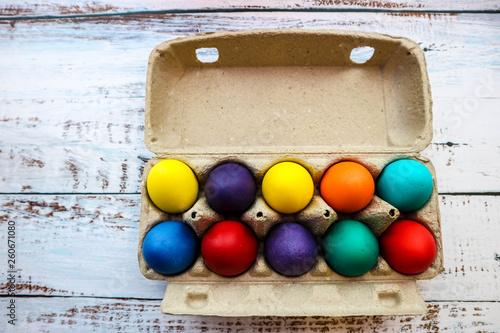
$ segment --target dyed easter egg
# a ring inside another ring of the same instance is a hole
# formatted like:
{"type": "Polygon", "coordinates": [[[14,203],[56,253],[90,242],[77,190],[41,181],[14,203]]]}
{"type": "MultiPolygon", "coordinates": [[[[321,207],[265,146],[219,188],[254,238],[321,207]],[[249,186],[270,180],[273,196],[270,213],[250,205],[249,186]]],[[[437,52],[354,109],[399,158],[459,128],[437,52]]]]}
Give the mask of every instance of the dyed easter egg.
{"type": "Polygon", "coordinates": [[[281,213],[290,214],[295,213],[305,208],[309,203],[313,197],[314,187],[313,181],[311,176],[305,168],[299,164],[294,162],[281,162],[274,165],[268,170],[264,176],[262,184],[262,190],[264,199],[271,208],[281,213]]]}
{"type": "Polygon", "coordinates": [[[398,220],[390,225],[383,234],[379,237],[380,248],[380,252],[382,256],[392,268],[401,273],[408,274],[419,274],[426,270],[434,261],[437,251],[436,243],[434,238],[429,230],[418,222],[407,220],[398,220]]]}
{"type": "Polygon", "coordinates": [[[417,161],[409,159],[401,159],[391,163],[384,168],[377,181],[376,192],[378,196],[403,212],[409,212],[421,208],[427,202],[431,195],[433,190],[433,180],[430,171],[421,163],[417,161]]]}
{"type": "Polygon", "coordinates": [[[198,191],[198,181],[192,169],[184,163],[180,161],[172,159],[167,159],[160,162],[153,166],[148,175],[147,180],[147,189],[149,196],[155,205],[162,210],[169,213],[179,213],[185,211],[191,207],[197,199],[198,191]]]}
{"type": "Polygon", "coordinates": [[[148,265],[155,271],[159,273],[168,275],[180,273],[190,267],[192,263],[196,260],[198,253],[198,240],[194,231],[186,224],[176,221],[167,221],[154,226],[147,234],[144,239],[142,247],[142,251],[144,259],[148,265]]]}
{"type": "Polygon", "coordinates": [[[351,277],[363,275],[375,266],[378,258],[379,248],[376,237],[368,227],[359,221],[351,220],[342,220],[335,223],[328,228],[323,237],[323,246],[324,256],[327,263],[333,270],[340,274],[351,277]]]}
{"type": "Polygon", "coordinates": [[[307,229],[301,225],[296,223],[283,223],[273,228],[266,238],[265,243],[264,251],[266,259],[270,266],[280,274],[288,276],[298,276],[303,274],[310,270],[316,262],[317,252],[317,243],[312,233],[307,229]]]}
{"type": "Polygon", "coordinates": [[[358,163],[349,161],[345,161],[332,165],[325,173],[321,181],[320,188],[321,196],[335,211],[345,213],[352,213],[360,210],[367,206],[374,196],[375,184],[372,175],[364,166],[358,163]]]}
{"type": "Polygon", "coordinates": [[[210,172],[205,184],[205,193],[206,199],[211,208],[221,214],[236,214],[241,213],[248,209],[254,201],[256,192],[256,186],[254,178],[248,169],[239,164],[233,163],[226,163],[218,166],[210,172]]]}
{"type": "Polygon", "coordinates": [[[256,258],[258,245],[257,240],[253,232],[248,226],[238,221],[226,220],[217,223],[210,227],[203,237],[201,244],[201,254],[206,265],[214,272],[220,275],[227,276],[233,276],[238,275],[244,272],[252,265],[256,258]]]}

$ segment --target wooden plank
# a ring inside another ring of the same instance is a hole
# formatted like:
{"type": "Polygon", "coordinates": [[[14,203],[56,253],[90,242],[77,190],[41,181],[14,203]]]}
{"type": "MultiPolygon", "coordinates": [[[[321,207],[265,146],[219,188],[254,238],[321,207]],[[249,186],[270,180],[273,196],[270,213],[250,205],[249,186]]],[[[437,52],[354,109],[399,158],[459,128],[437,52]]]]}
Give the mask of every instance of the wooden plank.
{"type": "MultiPolygon", "coordinates": [[[[18,268],[21,269],[18,278],[18,294],[29,296],[41,295],[48,296],[84,296],[159,299],[163,298],[166,282],[148,281],[140,274],[137,261],[137,253],[140,199],[138,195],[43,195],[1,195],[0,200],[1,244],[7,244],[7,220],[16,222],[18,268]]],[[[439,198],[442,217],[442,226],[445,272],[432,280],[418,281],[423,297],[429,301],[500,301],[499,259],[500,249],[494,235],[500,235],[500,225],[497,218],[500,213],[500,196],[480,196],[446,195],[439,198]]],[[[1,245],[4,249],[0,254],[0,262],[7,262],[5,245],[1,245]]],[[[6,281],[0,281],[0,293],[6,294],[6,281]]]]}
{"type": "Polygon", "coordinates": [[[490,143],[476,144],[455,144],[451,143],[443,144],[432,144],[421,153],[431,160],[436,169],[438,189],[439,193],[498,193],[500,186],[499,170],[500,160],[500,146],[497,145],[498,139],[490,143]]]}
{"type": "MultiPolygon", "coordinates": [[[[416,41],[426,50],[428,69],[434,97],[462,99],[467,98],[479,99],[500,97],[500,74],[495,64],[499,61],[500,36],[500,15],[411,15],[352,13],[263,13],[259,14],[242,13],[238,14],[176,15],[133,16],[119,19],[97,18],[76,21],[60,20],[18,22],[12,27],[4,22],[0,36],[3,77],[0,93],[10,100],[27,99],[33,101],[85,97],[119,98],[144,96],[144,81],[148,55],[152,48],[163,41],[182,36],[202,32],[232,30],[259,28],[279,28],[348,29],[378,32],[408,37],[416,41]],[[51,80],[56,75],[59,80],[51,80]],[[52,47],[46,48],[48,42],[52,47]],[[48,91],[51,98],[47,98],[48,91]]],[[[463,107],[467,111],[477,103],[468,101],[463,107]]]]}
{"type": "MultiPolygon", "coordinates": [[[[142,173],[147,160],[153,156],[144,146],[142,142],[137,143],[140,147],[121,145],[117,148],[112,145],[99,147],[99,141],[91,144],[75,143],[65,147],[57,146],[30,146],[26,147],[15,145],[0,148],[0,167],[2,171],[0,178],[0,191],[6,193],[139,193],[142,173]]],[[[498,168],[500,156],[500,147],[490,144],[432,144],[422,154],[431,159],[437,171],[437,181],[439,193],[497,193],[500,188],[500,180],[498,176],[498,168]]]]}
{"type": "MultiPolygon", "coordinates": [[[[12,102],[9,106],[16,111],[5,115],[0,125],[1,133],[10,133],[2,137],[0,148],[0,191],[6,193],[61,193],[65,192],[86,193],[139,193],[143,167],[147,160],[154,156],[144,145],[143,101],[139,99],[103,99],[102,101],[88,100],[82,105],[76,101],[57,101],[40,104],[29,102],[12,102]]],[[[494,102],[490,109],[477,111],[478,120],[472,116],[455,127],[455,123],[435,127],[442,132],[435,136],[443,143],[433,144],[422,153],[432,160],[437,170],[439,189],[440,193],[498,192],[500,188],[498,169],[500,162],[500,147],[496,144],[499,134],[497,121],[485,121],[498,117],[494,102]]]]}
{"type": "Polygon", "coordinates": [[[83,97],[87,98],[144,97],[144,82],[148,56],[153,47],[165,40],[202,32],[264,28],[348,29],[377,32],[407,37],[417,41],[426,52],[429,73],[434,97],[457,98],[500,98],[499,88],[500,74],[495,65],[499,60],[500,36],[500,15],[429,15],[411,16],[391,14],[341,13],[274,13],[242,14],[171,15],[135,16],[117,19],[105,18],[95,18],[75,21],[65,20],[34,21],[13,23],[13,28],[6,21],[1,25],[0,36],[2,71],[1,97],[10,100],[24,99],[42,101],[83,97]],[[51,48],[45,47],[50,42],[51,48]]]}
{"type": "Polygon", "coordinates": [[[346,1],[336,0],[251,0],[198,0],[192,1],[172,0],[150,1],[146,2],[134,0],[108,0],[104,2],[99,2],[80,0],[53,0],[49,2],[37,0],[26,0],[21,4],[11,1],[5,1],[0,6],[0,17],[12,18],[17,17],[57,15],[56,16],[110,14],[134,12],[165,11],[178,9],[189,10],[211,9],[209,10],[239,9],[266,10],[274,9],[303,10],[328,10],[401,11],[464,11],[485,11],[498,10],[500,7],[497,1],[492,0],[472,1],[461,0],[452,2],[443,0],[439,1],[421,0],[417,2],[406,0],[377,1],[350,0],[346,1]]]}
{"type": "MultiPolygon", "coordinates": [[[[2,204],[2,227],[7,228],[6,220],[16,221],[17,249],[17,268],[21,270],[17,279],[19,294],[36,295],[51,295],[117,297],[161,298],[167,283],[146,280],[141,274],[138,267],[137,251],[139,223],[140,199],[138,195],[104,196],[81,196],[68,195],[64,196],[1,196],[2,204]],[[36,254],[43,254],[43,259],[36,254]]],[[[7,262],[6,251],[2,251],[1,256],[7,262]]],[[[5,281],[0,281],[0,287],[6,288],[5,281]]],[[[1,233],[4,238],[8,233],[1,233]]],[[[4,239],[3,245],[8,241],[4,239]]]]}
{"type": "Polygon", "coordinates": [[[165,15],[114,20],[106,19],[75,21],[68,20],[19,22],[14,25],[0,25],[0,71],[0,132],[5,134],[0,141],[0,193],[65,193],[138,193],[141,173],[146,160],[153,156],[143,145],[144,85],[148,54],[153,47],[162,41],[192,33],[233,29],[291,27],[365,30],[406,36],[418,41],[426,51],[429,73],[435,101],[434,110],[435,144],[424,152],[434,161],[438,172],[440,192],[499,192],[500,180],[497,175],[499,130],[498,111],[500,100],[500,72],[495,64],[500,62],[500,15],[450,15],[408,16],[381,14],[304,14],[266,13],[262,14],[165,15]],[[444,145],[447,141],[457,145],[444,145]]]}
{"type": "MultiPolygon", "coordinates": [[[[481,145],[487,143],[495,144],[498,140],[500,129],[500,123],[498,120],[498,108],[500,104],[500,99],[496,98],[485,98],[461,97],[447,98],[435,97],[433,101],[434,143],[445,143],[449,142],[461,144],[473,144],[481,145]]],[[[495,85],[493,89],[500,89],[500,86],[495,85]]]]}
{"type": "MultiPolygon", "coordinates": [[[[166,315],[161,313],[159,301],[112,299],[80,298],[15,298],[17,309],[17,323],[15,327],[8,324],[4,317],[0,325],[3,332],[50,332],[71,330],[73,332],[106,331],[147,332],[301,332],[390,332],[497,332],[500,325],[500,302],[433,302],[428,304],[429,310],[428,314],[420,316],[367,316],[345,317],[235,317],[223,318],[219,317],[166,315]]],[[[3,310],[8,305],[9,299],[1,298],[0,303],[3,310]]]]}
{"type": "Polygon", "coordinates": [[[0,123],[1,132],[10,134],[1,138],[0,155],[5,158],[1,165],[0,188],[1,192],[40,192],[44,193],[57,192],[83,192],[90,193],[139,192],[143,168],[147,160],[155,155],[148,151],[143,142],[144,132],[144,100],[120,98],[98,100],[78,99],[67,101],[51,101],[40,103],[20,103],[15,101],[8,105],[9,110],[0,123]]]}

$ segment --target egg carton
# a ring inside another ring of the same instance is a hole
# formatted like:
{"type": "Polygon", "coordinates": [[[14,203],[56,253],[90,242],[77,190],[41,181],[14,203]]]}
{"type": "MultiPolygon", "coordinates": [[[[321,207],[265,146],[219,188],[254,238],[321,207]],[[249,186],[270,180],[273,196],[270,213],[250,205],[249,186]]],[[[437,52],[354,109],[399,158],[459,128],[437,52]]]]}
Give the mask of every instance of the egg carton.
{"type": "Polygon", "coordinates": [[[146,100],[146,146],[158,156],[148,162],[143,173],[138,255],[141,272],[149,279],[169,281],[161,309],[164,313],[230,316],[273,315],[404,315],[425,313],[427,308],[416,286],[416,280],[433,278],[443,271],[443,254],[435,171],[431,162],[418,154],[431,142],[432,122],[430,89],[422,50],[411,40],[378,34],[340,31],[284,29],[213,33],[182,38],[160,44],[152,51],[148,66],[146,100]],[[372,271],[357,277],[347,277],[334,272],[320,255],[312,269],[299,277],[283,276],[273,270],[263,257],[263,242],[271,227],[283,222],[295,222],[304,225],[319,239],[331,224],[343,219],[359,220],[369,227],[377,237],[396,219],[416,220],[429,229],[436,240],[437,254],[433,264],[419,275],[406,275],[394,271],[380,255],[372,271]],[[175,275],[163,275],[149,268],[142,255],[142,244],[147,231],[162,221],[175,220],[190,224],[200,239],[211,225],[229,218],[242,221],[251,227],[260,241],[256,262],[245,272],[235,277],[225,277],[212,272],[200,258],[185,272],[175,275]],[[355,161],[366,167],[376,179],[386,165],[402,157],[420,161],[430,170],[435,184],[432,195],[425,205],[415,212],[404,213],[376,196],[364,210],[350,214],[337,213],[320,197],[319,186],[322,176],[329,167],[340,161],[355,161]],[[194,205],[184,213],[172,214],[158,209],[148,196],[146,185],[147,176],[153,165],[166,158],[183,161],[193,169],[200,183],[199,195],[194,205]],[[227,162],[237,162],[247,167],[256,179],[257,195],[253,205],[241,215],[222,216],[210,208],[204,197],[204,184],[209,173],[214,167],[227,162]],[[261,185],[264,174],[272,165],[284,161],[295,161],[309,170],[315,185],[314,197],[306,208],[296,214],[281,214],[269,207],[262,196],[261,185]],[[361,64],[351,58],[352,49],[371,47],[374,51],[370,59],[361,64]]]}

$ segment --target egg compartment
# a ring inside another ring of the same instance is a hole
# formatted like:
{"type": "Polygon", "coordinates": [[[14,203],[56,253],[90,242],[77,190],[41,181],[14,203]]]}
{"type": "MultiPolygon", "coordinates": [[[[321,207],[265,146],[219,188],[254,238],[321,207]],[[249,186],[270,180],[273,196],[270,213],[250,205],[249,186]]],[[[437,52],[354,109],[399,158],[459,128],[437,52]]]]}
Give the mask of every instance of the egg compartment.
{"type": "MultiPolygon", "coordinates": [[[[411,219],[423,224],[431,231],[436,241],[437,249],[437,256],[430,268],[418,275],[407,275],[395,272],[380,255],[377,265],[369,272],[359,277],[346,277],[332,271],[320,256],[314,269],[299,277],[288,277],[280,275],[268,267],[260,250],[257,260],[250,270],[236,277],[227,278],[211,272],[204,264],[200,256],[190,271],[173,276],[160,274],[149,268],[144,260],[140,261],[141,272],[150,279],[174,281],[197,281],[201,277],[203,281],[225,281],[229,279],[237,281],[253,281],[255,277],[259,277],[259,281],[279,281],[284,278],[293,281],[309,281],[336,280],[340,281],[365,280],[384,280],[390,275],[395,275],[402,279],[431,279],[442,271],[442,252],[439,215],[436,215],[438,202],[435,185],[431,197],[425,205],[417,211],[409,213],[400,213],[399,210],[375,195],[368,206],[356,213],[336,213],[319,195],[319,184],[323,173],[332,165],[341,161],[354,161],[366,166],[376,179],[385,165],[393,161],[395,156],[391,154],[382,156],[378,155],[355,156],[330,154],[332,156],[301,156],[305,159],[285,158],[275,160],[275,156],[269,155],[267,160],[261,157],[256,160],[249,157],[245,160],[220,156],[207,159],[187,159],[183,156],[169,156],[168,158],[180,159],[192,167],[199,180],[200,188],[198,199],[192,207],[183,213],[175,214],[167,213],[156,207],[147,194],[146,181],[149,170],[163,158],[152,159],[146,166],[143,179],[141,221],[140,235],[139,256],[142,260],[141,248],[144,237],[153,226],[163,221],[172,220],[183,221],[194,229],[200,240],[208,228],[217,222],[227,219],[236,219],[250,226],[255,233],[260,245],[274,225],[286,222],[295,222],[307,227],[317,238],[321,237],[331,224],[338,220],[349,219],[359,220],[369,227],[377,237],[393,222],[399,219],[411,219]],[[206,202],[204,195],[204,183],[208,174],[216,165],[233,161],[245,166],[256,176],[257,190],[256,200],[250,208],[240,215],[224,216],[214,211],[206,202]],[[315,186],[313,198],[306,208],[296,214],[282,214],[270,208],[262,197],[261,186],[263,175],[273,164],[291,160],[299,163],[307,168],[312,175],[315,186]]],[[[418,158],[431,172],[435,183],[435,172],[429,160],[418,158]]],[[[401,155],[397,159],[410,157],[401,155]]]]}
{"type": "Polygon", "coordinates": [[[406,39],[374,34],[352,32],[292,30],[265,30],[209,34],[184,38],[160,44],[151,54],[148,71],[146,98],[146,146],[158,156],[146,165],[142,183],[139,264],[141,271],[148,279],[169,280],[162,308],[165,313],[231,316],[258,315],[313,315],[410,314],[425,313],[426,307],[416,287],[415,280],[432,278],[442,271],[442,250],[435,173],[431,163],[417,154],[429,144],[432,135],[429,87],[423,53],[416,44],[406,39]],[[437,256],[431,267],[419,275],[406,275],[395,272],[380,255],[377,264],[370,272],[358,277],[346,277],[332,271],[321,256],[310,271],[300,277],[288,277],[278,274],[268,266],[262,254],[262,243],[268,231],[276,224],[289,221],[301,223],[319,237],[337,220],[349,218],[363,221],[377,236],[399,217],[416,220],[429,228],[437,241],[437,256]],[[239,220],[249,225],[257,235],[260,245],[257,260],[247,272],[235,277],[224,277],[209,271],[200,257],[187,272],[171,276],[156,273],[145,264],[141,250],[144,236],[157,223],[168,220],[177,220],[191,225],[200,238],[212,224],[227,218],[239,220]],[[347,160],[359,162],[367,168],[376,179],[385,165],[399,158],[415,158],[426,165],[434,179],[434,192],[426,205],[414,213],[404,214],[376,196],[366,208],[355,214],[338,214],[319,196],[319,184],[324,173],[332,164],[347,160]],[[149,199],[145,185],[149,171],[154,164],[165,158],[180,159],[194,170],[201,186],[197,202],[182,214],[169,214],[158,209],[149,199]],[[226,162],[237,162],[247,167],[255,176],[258,190],[255,202],[246,212],[237,216],[225,217],[212,210],[204,200],[203,189],[207,174],[216,166],[226,162]],[[313,177],[315,191],[312,201],[304,210],[295,214],[281,214],[271,209],[262,198],[261,187],[263,174],[273,165],[282,161],[295,161],[307,168],[313,177]],[[351,50],[361,46],[372,46],[375,50],[373,57],[364,64],[354,63],[349,57],[351,50]],[[196,57],[197,50],[216,49],[220,56],[216,62],[204,62],[196,57]]]}
{"type": "MultiPolygon", "coordinates": [[[[283,156],[277,160],[275,155],[244,156],[230,157],[217,155],[208,157],[174,155],[167,157],[181,160],[191,166],[200,182],[200,192],[197,200],[191,208],[180,214],[169,214],[156,207],[147,194],[146,182],[149,169],[164,158],[154,158],[145,167],[142,187],[141,236],[139,244],[139,255],[141,272],[149,279],[169,281],[169,286],[179,282],[190,286],[202,284],[211,291],[214,285],[222,284],[247,289],[253,284],[259,284],[266,288],[270,283],[275,293],[278,285],[303,283],[315,285],[319,284],[331,291],[334,286],[324,286],[324,283],[345,283],[364,282],[364,287],[374,291],[379,284],[371,285],[374,281],[384,284],[391,280],[412,281],[419,279],[429,279],[439,274],[443,269],[442,249],[435,178],[435,172],[430,161],[414,156],[388,154],[346,155],[342,154],[310,155],[304,154],[299,157],[283,156]],[[423,224],[433,233],[437,247],[437,254],[432,266],[419,275],[405,275],[393,270],[380,255],[374,268],[359,277],[348,277],[338,274],[330,268],[321,255],[317,256],[317,262],[309,272],[297,277],[289,277],[281,275],[268,266],[263,254],[263,241],[273,226],[285,222],[295,222],[304,225],[319,239],[331,224],[343,219],[359,220],[368,226],[377,237],[393,222],[400,218],[411,219],[423,224]],[[204,263],[200,255],[191,268],[185,272],[175,275],[163,275],[149,268],[142,257],[142,242],[148,231],[156,224],[168,220],[177,220],[188,224],[195,230],[200,240],[207,229],[214,224],[228,218],[244,222],[254,230],[259,242],[259,251],[256,260],[249,270],[235,277],[225,277],[212,272],[204,263]],[[324,202],[319,193],[319,185],[323,174],[332,165],[341,161],[355,161],[365,166],[376,179],[386,165],[398,158],[414,158],[424,164],[431,172],[434,182],[433,193],[427,203],[418,211],[410,213],[403,213],[375,195],[369,205],[359,212],[348,214],[336,212],[324,202]],[[255,175],[257,186],[257,195],[254,204],[242,214],[229,217],[221,215],[209,207],[203,195],[205,181],[210,171],[216,166],[228,162],[235,162],[244,165],[255,175]],[[315,192],[312,200],[305,209],[295,214],[282,214],[275,211],[268,206],[262,197],[261,186],[263,175],[273,165],[283,161],[294,161],[306,167],[312,175],[315,186],[315,192]]],[[[165,308],[167,312],[179,311],[179,304],[186,308],[180,312],[193,313],[204,313],[211,310],[209,303],[198,309],[193,309],[190,300],[183,303],[164,302],[168,305],[175,304],[175,309],[165,308]]],[[[305,307],[312,300],[304,295],[300,297],[305,307]]],[[[396,298],[407,292],[407,286],[404,293],[392,285],[391,290],[398,290],[396,298]]],[[[248,300],[241,299],[240,306],[246,306],[248,300]]],[[[208,299],[212,299],[211,292],[203,294],[208,299]]],[[[402,301],[393,302],[394,306],[400,306],[402,301]]],[[[422,301],[411,304],[422,306],[422,301]]],[[[314,292],[308,294],[313,297],[314,292]]],[[[219,290],[223,287],[215,287],[219,290]]],[[[382,288],[384,294],[386,289],[382,288]]]]}

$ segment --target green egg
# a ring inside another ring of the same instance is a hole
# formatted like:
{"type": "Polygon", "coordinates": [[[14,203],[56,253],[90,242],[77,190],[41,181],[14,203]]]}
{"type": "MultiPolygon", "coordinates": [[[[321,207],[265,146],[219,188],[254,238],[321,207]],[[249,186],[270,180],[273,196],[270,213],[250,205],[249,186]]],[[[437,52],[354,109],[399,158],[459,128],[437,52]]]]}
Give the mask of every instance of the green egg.
{"type": "Polygon", "coordinates": [[[324,257],[328,265],[335,271],[340,274],[351,277],[363,275],[374,267],[377,261],[379,250],[378,242],[376,237],[368,227],[359,221],[351,220],[343,220],[334,223],[326,232],[323,237],[323,247],[324,257]]]}

